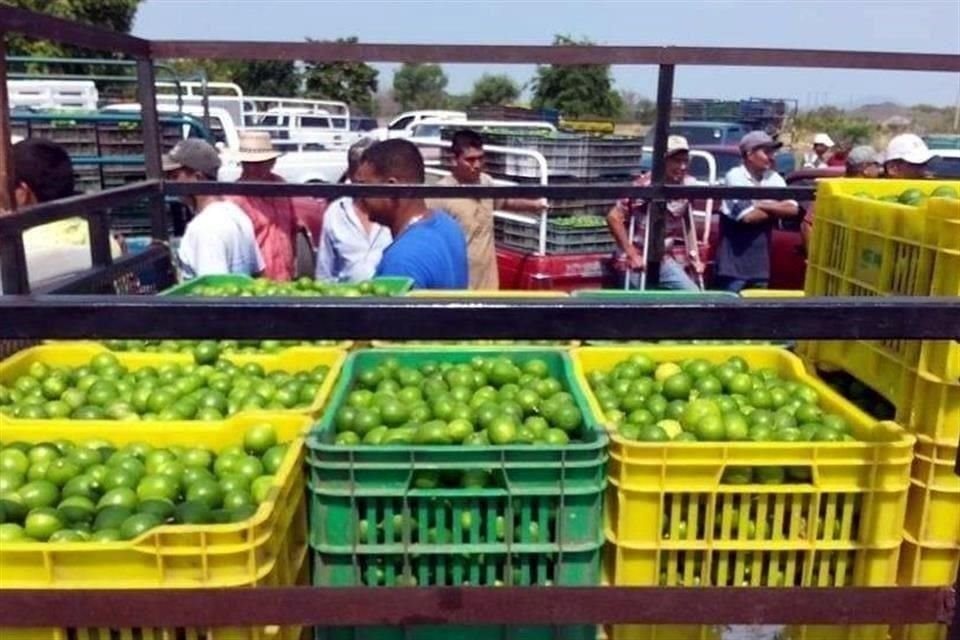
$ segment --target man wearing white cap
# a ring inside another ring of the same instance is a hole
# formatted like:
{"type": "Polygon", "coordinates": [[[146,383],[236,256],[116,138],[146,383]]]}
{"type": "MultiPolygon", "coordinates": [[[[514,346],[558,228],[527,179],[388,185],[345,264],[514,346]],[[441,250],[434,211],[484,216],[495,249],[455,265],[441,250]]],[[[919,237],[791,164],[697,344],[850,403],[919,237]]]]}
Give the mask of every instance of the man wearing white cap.
{"type": "Polygon", "coordinates": [[[813,152],[804,155],[804,168],[824,168],[828,166],[827,157],[828,152],[835,146],[833,141],[828,134],[822,132],[815,134],[813,142],[813,152]]]}
{"type": "Polygon", "coordinates": [[[884,154],[884,169],[887,177],[901,179],[920,179],[928,177],[929,173],[927,165],[935,156],[920,137],[911,133],[903,133],[891,139],[884,154]]]}
{"type": "MultiPolygon", "coordinates": [[[[704,273],[700,259],[695,228],[689,222],[690,201],[685,198],[666,202],[667,214],[665,240],[666,245],[660,272],[660,287],[666,289],[697,291],[699,287],[688,275],[683,265],[671,253],[677,240],[681,241],[686,251],[686,256],[698,274],[704,273]]],[[[607,224],[618,245],[619,250],[624,253],[630,268],[641,271],[647,267],[636,244],[630,242],[626,222],[630,217],[644,213],[648,204],[647,200],[626,198],[618,201],[607,215],[607,224]]],[[[689,146],[685,137],[671,134],[668,139],[666,158],[665,180],[667,184],[688,185],[697,184],[697,180],[687,173],[689,164],[689,146]]],[[[647,174],[635,181],[635,186],[649,186],[651,177],[647,174]]]]}
{"type": "MultiPolygon", "coordinates": [[[[778,219],[793,217],[799,213],[798,203],[793,200],[778,201],[771,199],[734,199],[722,201],[720,221],[720,241],[717,253],[717,280],[720,288],[736,293],[746,288],[766,288],[769,280],[770,267],[771,233],[778,219]]],[[[781,144],[762,131],[754,131],[743,136],[739,145],[743,163],[727,172],[725,182],[727,187],[786,187],[784,179],[773,170],[774,156],[781,144]]]]}
{"type": "MultiPolygon", "coordinates": [[[[264,263],[255,239],[253,226],[247,215],[236,205],[218,196],[205,195],[181,196],[185,204],[192,209],[194,216],[187,226],[178,251],[183,275],[188,279],[208,275],[241,274],[257,276],[263,271],[264,263]]],[[[220,164],[219,154],[211,145],[200,139],[190,138],[179,142],[162,160],[162,168],[168,180],[184,182],[215,181],[220,164]]]]}

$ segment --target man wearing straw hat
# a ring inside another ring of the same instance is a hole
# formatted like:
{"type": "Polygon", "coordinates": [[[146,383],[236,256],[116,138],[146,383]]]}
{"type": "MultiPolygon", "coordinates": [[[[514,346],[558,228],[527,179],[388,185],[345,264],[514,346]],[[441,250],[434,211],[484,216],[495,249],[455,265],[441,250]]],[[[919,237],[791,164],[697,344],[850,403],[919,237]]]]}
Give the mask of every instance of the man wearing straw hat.
{"type": "MultiPolygon", "coordinates": [[[[256,238],[266,265],[264,276],[274,280],[292,280],[296,274],[296,239],[301,220],[312,209],[322,210],[324,205],[311,198],[248,196],[230,196],[230,200],[242,208],[250,218],[253,224],[256,238]]],[[[276,159],[283,154],[275,149],[268,133],[264,131],[249,130],[239,132],[239,148],[234,155],[241,163],[243,169],[238,182],[284,182],[283,178],[273,172],[276,159]]]]}

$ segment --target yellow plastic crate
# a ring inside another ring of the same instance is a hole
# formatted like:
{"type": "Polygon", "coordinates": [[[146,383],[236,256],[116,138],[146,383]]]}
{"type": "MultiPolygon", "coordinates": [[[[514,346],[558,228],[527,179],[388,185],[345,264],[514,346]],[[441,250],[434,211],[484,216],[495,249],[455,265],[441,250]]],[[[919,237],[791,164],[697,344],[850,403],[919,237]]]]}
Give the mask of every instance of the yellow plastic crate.
{"type": "Polygon", "coordinates": [[[935,441],[923,436],[918,436],[912,470],[905,529],[911,538],[922,544],[940,544],[960,546],[960,477],[953,472],[957,454],[957,441],[935,441]]]}
{"type": "MultiPolygon", "coordinates": [[[[320,365],[328,365],[329,371],[310,406],[298,409],[280,410],[246,411],[236,415],[319,415],[325,406],[346,356],[346,352],[337,348],[297,347],[275,355],[236,355],[226,358],[235,364],[258,363],[267,371],[284,370],[290,372],[306,371],[320,365]]],[[[0,362],[0,383],[9,384],[18,377],[27,375],[30,365],[37,362],[59,367],[77,367],[87,364],[94,356],[109,351],[100,344],[64,342],[39,346],[21,351],[0,362]]],[[[159,354],[112,352],[123,366],[135,370],[149,366],[156,367],[165,364],[188,364],[194,362],[191,354],[159,354]]],[[[3,415],[3,426],[24,423],[76,424],[70,420],[26,420],[3,415]]],[[[109,420],[92,420],[87,422],[107,429],[119,423],[109,420]]],[[[215,421],[210,424],[221,424],[226,421],[215,421]]],[[[137,422],[138,428],[147,422],[137,422]]]]}
{"type": "Polygon", "coordinates": [[[839,367],[882,395],[896,408],[896,420],[912,432],[939,441],[945,440],[956,442],[960,435],[960,382],[950,382],[911,367],[906,367],[887,351],[878,347],[875,343],[852,341],[805,341],[797,349],[814,367],[825,365],[832,367],[839,367]]]}
{"type": "Polygon", "coordinates": [[[0,547],[0,589],[137,588],[182,588],[252,586],[261,583],[279,564],[283,575],[297,574],[307,546],[303,470],[303,439],[313,421],[305,416],[284,416],[238,415],[221,422],[191,422],[139,423],[135,429],[124,423],[105,424],[92,421],[5,421],[2,430],[3,440],[34,442],[65,438],[77,441],[104,439],[119,445],[142,441],[156,446],[177,445],[201,446],[216,450],[241,442],[246,428],[267,421],[276,427],[280,440],[291,443],[267,498],[249,521],[212,525],[164,525],[148,531],[134,540],[103,544],[75,543],[8,542],[0,547]]]}
{"type": "MultiPolygon", "coordinates": [[[[604,414],[586,379],[588,371],[607,370],[636,352],[660,361],[676,361],[695,357],[718,363],[738,354],[753,368],[770,368],[786,379],[802,382],[818,391],[823,409],[844,416],[861,442],[833,443],[650,443],[627,441],[612,433],[605,508],[606,551],[605,570],[609,583],[620,586],[887,586],[895,584],[915,438],[901,429],[891,430],[877,423],[805,370],[800,359],[784,349],[765,346],[649,346],[614,348],[582,348],[572,351],[578,383],[584,388],[594,419],[604,422],[604,414]],[[804,483],[731,485],[720,482],[726,468],[741,466],[790,466],[810,468],[811,480],[804,483]]],[[[612,638],[654,640],[659,638],[704,639],[716,631],[710,628],[670,625],[629,625],[607,629],[612,638]]],[[[861,625],[848,627],[799,627],[791,637],[885,639],[888,626],[861,625]]]]}
{"type": "MultiPolygon", "coordinates": [[[[830,296],[960,296],[960,200],[932,197],[916,208],[853,196],[861,191],[881,196],[898,194],[908,188],[919,188],[928,192],[941,185],[960,186],[958,181],[851,180],[851,179],[820,181],[817,196],[816,220],[809,253],[806,286],[807,295],[830,296]]],[[[879,341],[854,341],[853,358],[844,368],[858,378],[869,375],[871,356],[867,351],[872,348],[889,355],[904,368],[912,368],[952,383],[960,382],[960,340],[914,341],[892,339],[879,341]]]]}
{"type": "MultiPolygon", "coordinates": [[[[898,586],[949,586],[955,584],[960,572],[960,545],[923,545],[906,534],[902,547],[898,578],[898,586]]],[[[947,640],[947,626],[934,624],[922,625],[911,625],[896,626],[891,629],[891,640],[947,640]]]]}

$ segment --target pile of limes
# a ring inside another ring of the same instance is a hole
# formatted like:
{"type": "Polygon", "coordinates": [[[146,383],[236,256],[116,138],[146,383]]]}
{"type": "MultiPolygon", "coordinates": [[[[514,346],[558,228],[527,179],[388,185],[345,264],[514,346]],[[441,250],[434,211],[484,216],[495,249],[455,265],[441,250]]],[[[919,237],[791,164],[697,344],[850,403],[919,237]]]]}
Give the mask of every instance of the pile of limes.
{"type": "Polygon", "coordinates": [[[312,370],[294,373],[274,370],[268,374],[257,362],[238,365],[223,359],[213,359],[211,364],[165,364],[128,370],[113,353],[105,352],[94,356],[89,364],[81,367],[57,367],[38,362],[31,363],[27,374],[0,386],[0,414],[29,419],[184,420],[219,420],[244,410],[283,410],[307,407],[312,404],[330,368],[322,364],[312,370]]]}
{"type": "Polygon", "coordinates": [[[572,395],[556,377],[551,376],[548,364],[538,357],[518,363],[505,356],[493,357],[478,356],[465,363],[427,361],[415,366],[404,366],[395,358],[386,358],[378,364],[359,371],[344,402],[335,415],[336,443],[344,445],[454,445],[473,446],[496,445],[563,445],[582,435],[583,417],[572,395]]]}
{"type": "Polygon", "coordinates": [[[199,284],[189,291],[188,295],[211,297],[345,297],[374,296],[381,297],[393,295],[389,286],[375,280],[349,284],[326,282],[303,277],[295,281],[275,281],[267,279],[255,279],[249,282],[237,283],[221,283],[199,284]]]}
{"type": "Polygon", "coordinates": [[[267,500],[289,445],[279,443],[275,427],[265,423],[252,426],[245,432],[242,444],[230,446],[217,453],[202,447],[179,446],[155,447],[142,442],[116,447],[106,440],[77,443],[66,440],[39,443],[11,442],[0,448],[0,543],[22,541],[77,542],[108,542],[133,539],[155,527],[167,524],[199,524],[239,522],[253,516],[259,504],[267,500]]]}
{"type": "Polygon", "coordinates": [[[331,347],[337,345],[337,341],[328,340],[310,341],[264,339],[264,340],[154,340],[115,339],[107,340],[101,344],[112,351],[121,352],[173,353],[189,353],[193,355],[197,364],[208,364],[214,362],[222,355],[245,354],[276,354],[287,348],[300,346],[331,347]]]}
{"type": "Polygon", "coordinates": [[[947,185],[942,185],[937,187],[928,193],[919,188],[908,188],[899,194],[883,196],[878,197],[865,191],[860,191],[852,195],[855,197],[865,199],[879,200],[885,202],[897,203],[909,206],[919,206],[929,197],[955,199],[960,199],[960,192],[954,187],[947,185]]]}
{"type": "Polygon", "coordinates": [[[606,372],[596,371],[588,373],[588,380],[608,421],[616,426],[620,436],[627,439],[654,442],[712,442],[729,441],[838,442],[855,440],[851,428],[842,416],[825,412],[819,405],[819,393],[804,383],[784,379],[770,369],[751,370],[744,358],[734,356],[717,365],[699,357],[679,362],[657,362],[644,354],[635,354],[606,372]]]}

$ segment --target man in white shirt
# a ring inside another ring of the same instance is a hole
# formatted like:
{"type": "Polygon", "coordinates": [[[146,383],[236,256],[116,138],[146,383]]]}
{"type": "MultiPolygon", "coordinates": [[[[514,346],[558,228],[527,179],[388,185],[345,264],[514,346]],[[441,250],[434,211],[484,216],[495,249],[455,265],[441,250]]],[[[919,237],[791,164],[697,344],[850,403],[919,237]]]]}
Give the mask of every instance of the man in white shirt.
{"type": "MultiPolygon", "coordinates": [[[[717,253],[717,283],[719,288],[736,293],[746,288],[767,288],[770,272],[771,233],[778,219],[793,217],[799,214],[798,204],[795,200],[751,199],[723,200],[720,221],[720,241],[717,253]]],[[[726,173],[725,184],[729,187],[786,187],[784,179],[773,170],[774,156],[781,145],[763,131],[754,131],[745,135],[739,144],[743,163],[726,173]]]]}
{"type": "MultiPolygon", "coordinates": [[[[182,201],[194,211],[194,217],[187,226],[178,251],[183,277],[187,279],[208,275],[237,274],[257,276],[264,270],[264,262],[256,241],[252,223],[241,207],[218,196],[195,195],[181,197],[182,201]]],[[[199,139],[187,139],[178,143],[163,159],[163,168],[168,180],[185,182],[214,181],[221,161],[214,147],[199,139]]]]}
{"type": "MultiPolygon", "coordinates": [[[[380,262],[383,252],[392,243],[392,235],[389,228],[373,222],[360,204],[351,197],[342,197],[331,203],[324,213],[321,235],[317,255],[315,276],[317,280],[349,282],[360,282],[373,277],[380,262]]],[[[348,169],[341,182],[352,181],[360,163],[361,156],[366,149],[377,141],[372,138],[363,138],[351,146],[348,152],[348,169]]]]}

